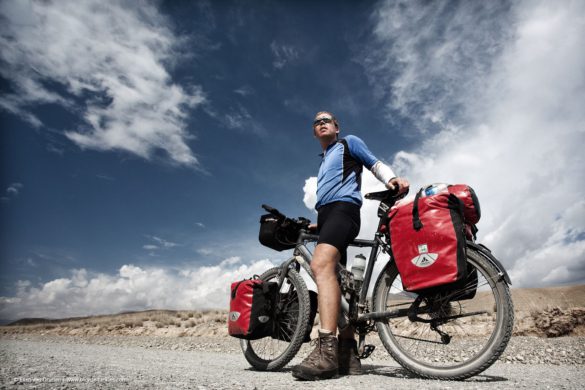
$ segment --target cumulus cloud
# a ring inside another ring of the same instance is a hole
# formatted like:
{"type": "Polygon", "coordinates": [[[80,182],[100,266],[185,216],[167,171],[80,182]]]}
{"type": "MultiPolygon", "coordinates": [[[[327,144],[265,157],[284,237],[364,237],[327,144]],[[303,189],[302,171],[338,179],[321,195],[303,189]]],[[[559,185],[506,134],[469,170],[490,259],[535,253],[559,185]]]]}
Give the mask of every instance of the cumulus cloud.
{"type": "Polygon", "coordinates": [[[317,191],[317,177],[309,177],[305,182],[303,189],[304,194],[303,201],[307,208],[314,211],[314,208],[316,204],[317,200],[316,189],[317,191]]]}
{"type": "Polygon", "coordinates": [[[13,319],[32,317],[57,318],[114,313],[133,310],[160,309],[184,309],[229,308],[229,289],[232,282],[261,273],[274,266],[269,260],[260,260],[244,264],[238,256],[223,260],[219,265],[212,266],[188,267],[173,269],[150,267],[141,267],[129,264],[122,266],[116,275],[92,273],[85,269],[72,270],[69,277],[56,279],[39,285],[34,285],[29,281],[18,281],[16,296],[0,298],[0,318],[13,319]]]}
{"type": "Polygon", "coordinates": [[[95,1],[47,1],[1,2],[0,13],[3,20],[0,29],[1,62],[0,75],[9,82],[11,90],[0,98],[0,107],[21,117],[36,127],[42,126],[42,122],[32,111],[41,104],[57,104],[80,116],[85,124],[65,130],[65,135],[80,147],[98,150],[121,150],[149,159],[158,151],[165,152],[170,163],[198,168],[198,161],[186,142],[191,138],[186,129],[189,111],[206,100],[201,87],[194,85],[184,87],[173,82],[168,70],[179,55],[180,39],[174,35],[167,20],[150,3],[144,2],[138,7],[123,1],[103,2],[95,1]]]}
{"type": "MultiPolygon", "coordinates": [[[[364,64],[372,82],[382,88],[389,108],[408,117],[415,116],[415,106],[425,107],[423,118],[412,121],[421,125],[435,123],[436,127],[425,135],[417,149],[396,153],[391,164],[396,172],[409,178],[414,189],[433,182],[468,183],[477,191],[482,207],[482,219],[479,223],[479,240],[491,248],[507,268],[516,287],[538,286],[585,282],[585,165],[582,150],[585,139],[585,112],[581,107],[585,97],[585,20],[585,4],[576,2],[551,3],[526,1],[514,3],[511,9],[485,3],[478,7],[464,2],[456,6],[447,3],[391,2],[383,3],[376,17],[377,49],[383,53],[364,64]],[[509,21],[509,31],[492,30],[486,26],[499,25],[498,17],[509,21]],[[405,55],[403,67],[396,68],[389,58],[397,53],[405,55]],[[472,58],[469,69],[459,66],[458,58],[472,58]],[[430,39],[437,23],[444,23],[436,40],[430,39]],[[397,75],[385,77],[381,74],[399,71],[397,75]],[[447,16],[442,21],[434,20],[438,14],[447,16]],[[458,39],[457,30],[466,40],[458,39]]],[[[371,236],[377,222],[374,202],[366,201],[362,210],[362,236],[371,236]]],[[[364,191],[375,190],[372,183],[370,175],[364,175],[364,191]]]]}

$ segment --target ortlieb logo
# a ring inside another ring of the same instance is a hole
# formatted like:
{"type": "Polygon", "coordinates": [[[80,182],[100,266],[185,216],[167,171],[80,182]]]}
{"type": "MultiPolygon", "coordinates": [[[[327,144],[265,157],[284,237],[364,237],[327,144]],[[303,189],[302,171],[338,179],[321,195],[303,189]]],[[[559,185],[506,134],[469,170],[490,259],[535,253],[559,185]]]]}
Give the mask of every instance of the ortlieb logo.
{"type": "Polygon", "coordinates": [[[235,311],[233,311],[229,313],[229,320],[232,321],[237,321],[240,315],[240,313],[235,311]]]}
{"type": "Polygon", "coordinates": [[[258,319],[261,323],[265,323],[269,321],[269,317],[267,316],[259,316],[258,319]]]}
{"type": "Polygon", "coordinates": [[[418,245],[418,249],[419,255],[413,258],[411,261],[414,265],[418,267],[423,268],[427,267],[433,264],[438,258],[438,254],[434,253],[428,253],[428,248],[427,244],[418,245]]]}

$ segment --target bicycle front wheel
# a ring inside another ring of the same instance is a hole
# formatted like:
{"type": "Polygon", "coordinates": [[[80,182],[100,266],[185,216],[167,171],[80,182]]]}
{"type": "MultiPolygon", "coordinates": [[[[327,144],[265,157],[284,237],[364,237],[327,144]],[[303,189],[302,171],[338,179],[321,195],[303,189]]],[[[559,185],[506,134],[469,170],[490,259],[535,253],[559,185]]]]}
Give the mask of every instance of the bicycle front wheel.
{"type": "Polygon", "coordinates": [[[426,378],[439,379],[462,380],[478,374],[494,363],[503,352],[511,336],[513,325],[513,308],[509,288],[495,267],[475,250],[467,248],[467,264],[469,272],[477,272],[477,278],[466,284],[450,291],[423,297],[403,290],[402,281],[394,262],[378,277],[374,292],[374,311],[379,312],[406,309],[412,306],[416,299],[420,302],[418,318],[429,322],[417,320],[412,321],[407,317],[392,318],[387,321],[376,323],[379,335],[385,347],[395,360],[409,371],[426,378]],[[475,295],[469,293],[477,288],[475,295]]]}
{"type": "MultiPolygon", "coordinates": [[[[255,369],[265,371],[275,371],[285,366],[296,354],[302,345],[309,325],[310,303],[309,292],[304,281],[295,270],[289,269],[278,295],[278,302],[274,302],[278,307],[275,319],[275,333],[271,336],[256,340],[239,340],[246,359],[255,369]]],[[[276,282],[280,268],[272,268],[261,275],[260,279],[267,282],[276,282]]]]}

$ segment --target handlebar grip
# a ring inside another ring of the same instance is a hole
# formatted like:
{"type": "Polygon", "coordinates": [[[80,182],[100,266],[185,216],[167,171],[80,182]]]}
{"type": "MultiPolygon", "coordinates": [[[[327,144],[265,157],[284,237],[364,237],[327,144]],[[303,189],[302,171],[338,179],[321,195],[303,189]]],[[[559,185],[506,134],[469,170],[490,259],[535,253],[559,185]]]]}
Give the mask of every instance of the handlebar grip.
{"type": "Polygon", "coordinates": [[[286,217],[284,214],[280,213],[277,209],[265,204],[263,204],[260,206],[268,212],[276,216],[280,219],[285,219],[286,217]]]}

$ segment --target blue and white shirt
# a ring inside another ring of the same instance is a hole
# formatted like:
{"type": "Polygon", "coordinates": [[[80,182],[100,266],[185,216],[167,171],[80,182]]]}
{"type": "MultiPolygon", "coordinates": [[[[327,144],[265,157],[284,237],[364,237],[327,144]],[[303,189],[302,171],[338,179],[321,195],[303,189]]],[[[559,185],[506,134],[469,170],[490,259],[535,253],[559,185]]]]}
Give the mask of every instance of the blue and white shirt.
{"type": "Polygon", "coordinates": [[[386,183],[395,176],[391,169],[379,161],[370,151],[361,139],[353,135],[349,135],[329,145],[325,151],[321,154],[322,158],[317,180],[317,202],[315,208],[318,209],[322,206],[332,202],[341,201],[352,203],[361,206],[362,202],[361,189],[361,175],[363,166],[372,171],[377,178],[386,183]]]}

